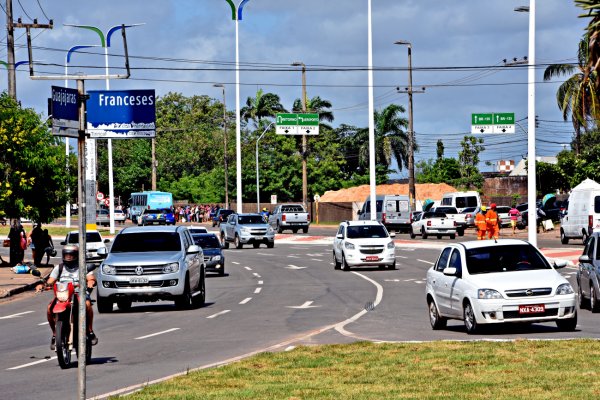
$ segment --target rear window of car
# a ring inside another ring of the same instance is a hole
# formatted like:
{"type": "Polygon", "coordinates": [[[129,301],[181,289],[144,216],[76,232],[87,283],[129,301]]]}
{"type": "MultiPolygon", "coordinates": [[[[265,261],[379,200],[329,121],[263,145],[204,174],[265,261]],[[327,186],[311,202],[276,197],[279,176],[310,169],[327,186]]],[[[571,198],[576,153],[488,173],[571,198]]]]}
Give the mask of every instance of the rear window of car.
{"type": "Polygon", "coordinates": [[[388,234],[384,227],[380,225],[360,225],[358,226],[348,226],[347,231],[347,238],[351,239],[364,238],[384,238],[388,237],[388,234]]]}
{"type": "Polygon", "coordinates": [[[456,208],[454,207],[438,207],[434,210],[437,212],[445,213],[450,214],[456,214],[458,213],[456,208]]]}
{"type": "Polygon", "coordinates": [[[600,213],[600,196],[596,196],[594,199],[594,212],[596,213],[600,213]]]}
{"type": "MultiPolygon", "coordinates": [[[[86,235],[86,242],[101,242],[102,240],[100,234],[97,232],[87,232],[86,235]]],[[[79,237],[78,233],[74,233],[76,234],[70,234],[69,236],[68,243],[72,244],[76,244],[79,243],[79,237]]]]}
{"type": "Polygon", "coordinates": [[[472,207],[476,207],[477,205],[477,197],[473,196],[466,196],[464,197],[456,197],[455,203],[457,208],[472,207]]]}
{"type": "Polygon", "coordinates": [[[281,208],[282,212],[289,212],[300,213],[304,212],[303,208],[300,206],[285,206],[281,208]]]}
{"type": "Polygon", "coordinates": [[[525,244],[522,245],[514,245],[494,246],[471,249],[466,251],[467,263],[467,269],[470,275],[493,273],[532,270],[539,270],[552,269],[548,263],[533,246],[525,244]]]}
{"type": "Polygon", "coordinates": [[[508,213],[510,211],[510,207],[503,206],[499,206],[496,208],[496,212],[499,213],[508,213]]]}
{"type": "Polygon", "coordinates": [[[163,210],[153,209],[149,209],[144,211],[145,214],[163,214],[166,212],[163,210]]]}
{"type": "Polygon", "coordinates": [[[220,242],[216,236],[217,235],[196,235],[192,235],[195,244],[203,248],[220,248],[221,246],[220,242]]]}
{"type": "Polygon", "coordinates": [[[179,234],[176,232],[138,232],[136,233],[124,233],[118,234],[115,238],[113,245],[111,249],[111,253],[133,252],[162,251],[181,251],[181,242],[179,234]]]}

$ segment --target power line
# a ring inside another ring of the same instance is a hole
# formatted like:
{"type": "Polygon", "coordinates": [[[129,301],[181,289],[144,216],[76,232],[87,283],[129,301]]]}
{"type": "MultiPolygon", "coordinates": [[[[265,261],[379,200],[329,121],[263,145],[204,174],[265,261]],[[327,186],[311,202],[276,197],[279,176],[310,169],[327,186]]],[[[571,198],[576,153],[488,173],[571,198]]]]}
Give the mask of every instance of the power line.
{"type": "Polygon", "coordinates": [[[28,14],[24,8],[20,0],[17,0],[20,7],[29,20],[33,21],[33,20],[28,14]]]}
{"type": "Polygon", "coordinates": [[[42,12],[42,13],[47,20],[51,20],[50,19],[46,14],[42,6],[41,5],[39,0],[37,0],[37,3],[39,7],[42,12]]]}

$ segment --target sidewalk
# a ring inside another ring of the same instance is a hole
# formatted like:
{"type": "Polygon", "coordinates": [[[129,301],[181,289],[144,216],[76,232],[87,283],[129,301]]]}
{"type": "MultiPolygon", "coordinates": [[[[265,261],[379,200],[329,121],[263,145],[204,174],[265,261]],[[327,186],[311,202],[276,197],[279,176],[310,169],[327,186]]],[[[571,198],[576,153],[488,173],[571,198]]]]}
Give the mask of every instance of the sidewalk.
{"type": "MultiPolygon", "coordinates": [[[[40,281],[40,278],[34,276],[29,273],[25,274],[15,274],[9,267],[7,262],[0,265],[0,299],[8,297],[28,290],[32,290],[40,281]]],[[[53,264],[48,264],[48,267],[44,266],[38,269],[44,278],[50,275],[53,268],[53,264]]]]}

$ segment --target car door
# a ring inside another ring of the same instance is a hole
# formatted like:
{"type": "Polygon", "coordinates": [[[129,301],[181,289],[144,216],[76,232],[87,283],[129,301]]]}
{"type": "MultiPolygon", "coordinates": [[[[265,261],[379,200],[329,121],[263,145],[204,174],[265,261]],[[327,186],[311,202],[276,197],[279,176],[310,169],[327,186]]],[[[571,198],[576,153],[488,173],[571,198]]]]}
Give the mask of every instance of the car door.
{"type": "Polygon", "coordinates": [[[190,246],[194,244],[193,239],[188,231],[186,230],[181,233],[183,233],[182,241],[184,246],[183,251],[188,273],[189,271],[190,285],[191,289],[197,288],[200,278],[200,264],[199,253],[188,253],[187,251],[190,246]]]}
{"type": "MultiPolygon", "coordinates": [[[[596,254],[594,254],[595,243],[597,239],[595,236],[591,236],[586,243],[583,251],[581,255],[586,255],[589,257],[589,261],[579,263],[579,282],[581,291],[585,297],[589,298],[590,292],[590,276],[593,271],[594,267],[594,259],[596,254]]],[[[595,262],[600,265],[598,261],[595,262]]]]}
{"type": "MultiPolygon", "coordinates": [[[[447,283],[447,287],[449,290],[448,295],[450,303],[451,313],[453,316],[458,317],[462,316],[463,311],[462,302],[464,287],[462,279],[462,260],[460,252],[458,249],[453,249],[448,262],[448,268],[456,268],[456,274],[453,276],[445,276],[444,283],[447,283]]],[[[445,291],[446,285],[444,289],[445,291]]]]}
{"type": "Polygon", "coordinates": [[[440,313],[444,315],[449,315],[451,311],[450,300],[450,292],[447,286],[447,281],[442,271],[447,267],[452,248],[448,247],[442,251],[438,259],[431,272],[431,278],[428,283],[431,287],[433,293],[440,313]]]}
{"type": "Polygon", "coordinates": [[[225,229],[226,233],[226,237],[229,239],[233,239],[235,236],[235,230],[237,218],[237,214],[231,214],[227,219],[225,229]]]}
{"type": "Polygon", "coordinates": [[[344,225],[340,225],[340,226],[337,233],[336,232],[336,236],[334,239],[334,243],[333,247],[336,259],[339,262],[341,262],[342,256],[342,251],[343,241],[345,237],[345,227],[344,225]],[[337,237],[341,235],[341,238],[337,237]]]}

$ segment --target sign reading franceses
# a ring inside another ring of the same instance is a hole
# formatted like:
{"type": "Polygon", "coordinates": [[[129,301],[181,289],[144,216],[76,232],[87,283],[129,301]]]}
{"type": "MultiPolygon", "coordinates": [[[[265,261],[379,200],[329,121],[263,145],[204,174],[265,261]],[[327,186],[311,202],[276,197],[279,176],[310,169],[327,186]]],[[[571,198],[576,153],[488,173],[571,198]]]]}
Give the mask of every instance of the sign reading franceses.
{"type": "Polygon", "coordinates": [[[88,92],[89,98],[86,103],[87,109],[87,127],[86,132],[93,138],[112,138],[116,139],[139,138],[150,138],[155,137],[155,122],[156,118],[155,109],[156,99],[154,90],[129,90],[121,91],[99,90],[88,92]]]}

